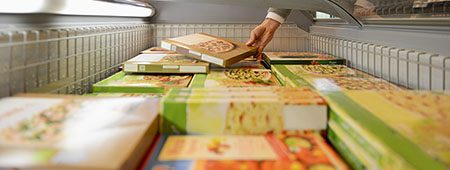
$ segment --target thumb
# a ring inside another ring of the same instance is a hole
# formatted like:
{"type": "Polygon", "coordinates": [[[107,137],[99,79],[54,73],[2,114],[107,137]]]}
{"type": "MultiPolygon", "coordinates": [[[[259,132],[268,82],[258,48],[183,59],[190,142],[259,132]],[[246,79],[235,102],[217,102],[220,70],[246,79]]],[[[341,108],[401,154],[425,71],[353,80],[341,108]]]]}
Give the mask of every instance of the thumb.
{"type": "Polygon", "coordinates": [[[246,44],[248,46],[249,46],[253,45],[256,41],[256,34],[252,32],[250,35],[250,38],[246,44]]]}

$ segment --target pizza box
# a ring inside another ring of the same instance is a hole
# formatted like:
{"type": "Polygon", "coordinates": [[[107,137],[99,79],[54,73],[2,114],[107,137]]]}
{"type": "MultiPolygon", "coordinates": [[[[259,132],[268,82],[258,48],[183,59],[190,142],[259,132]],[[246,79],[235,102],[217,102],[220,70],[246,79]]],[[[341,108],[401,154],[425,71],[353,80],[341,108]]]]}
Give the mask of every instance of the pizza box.
{"type": "Polygon", "coordinates": [[[152,140],[158,131],[158,99],[128,97],[123,98],[111,97],[60,96],[39,94],[35,95],[26,94],[13,97],[8,97],[0,100],[0,169],[100,169],[104,170],[111,169],[133,169],[137,168],[152,140]]]}
{"type": "Polygon", "coordinates": [[[235,169],[264,170],[283,170],[295,167],[299,169],[334,169],[345,170],[349,168],[328,144],[327,144],[321,136],[316,133],[312,132],[286,131],[281,134],[275,135],[248,136],[244,135],[232,136],[217,135],[195,136],[188,135],[184,136],[173,136],[163,135],[158,141],[152,154],[146,161],[143,169],[147,170],[158,169],[181,169],[185,170],[206,169],[222,170],[235,169]]]}
{"type": "Polygon", "coordinates": [[[305,77],[304,79],[314,88],[319,91],[337,91],[358,90],[401,90],[401,88],[380,78],[360,77],[305,77]]]}
{"type": "Polygon", "coordinates": [[[177,52],[168,50],[160,47],[151,47],[151,48],[141,51],[141,54],[177,54],[177,52]]]}
{"type": "Polygon", "coordinates": [[[327,129],[327,138],[336,150],[346,161],[353,169],[357,170],[376,169],[383,169],[375,162],[375,158],[370,156],[369,152],[365,151],[363,147],[357,143],[340,127],[334,125],[336,123],[329,121],[329,126],[327,129]]]}
{"type": "Polygon", "coordinates": [[[169,74],[127,74],[124,72],[119,72],[93,85],[93,92],[96,93],[105,93],[103,92],[112,93],[163,93],[167,90],[173,87],[187,87],[192,78],[192,74],[177,74],[173,75],[169,74]]]}
{"type": "Polygon", "coordinates": [[[232,93],[225,90],[220,91],[214,90],[219,88],[213,88],[210,90],[193,90],[187,93],[173,89],[167,95],[163,97],[161,104],[161,133],[176,134],[249,134],[256,135],[270,133],[275,133],[285,130],[307,130],[311,129],[322,130],[326,128],[327,116],[327,106],[325,100],[317,93],[308,88],[293,88],[271,87],[275,90],[269,90],[262,88],[247,88],[251,90],[232,93]]]}
{"type": "Polygon", "coordinates": [[[322,54],[310,52],[264,52],[263,59],[264,62],[269,66],[273,64],[286,64],[307,65],[345,65],[347,60],[343,59],[334,57],[326,54],[322,54]]]}
{"type": "Polygon", "coordinates": [[[352,136],[363,146],[372,146],[377,151],[382,153],[381,156],[385,157],[390,154],[382,154],[386,152],[397,155],[415,169],[446,169],[450,166],[449,153],[450,144],[446,141],[450,140],[447,127],[450,122],[450,108],[448,104],[450,101],[450,94],[446,93],[423,91],[393,90],[384,91],[362,90],[353,90],[351,91],[338,91],[322,92],[329,103],[331,119],[336,120],[352,136]]]}
{"type": "Polygon", "coordinates": [[[153,98],[158,98],[162,97],[162,94],[160,93],[89,93],[84,95],[85,96],[105,97],[136,97],[153,98]]]}
{"type": "Polygon", "coordinates": [[[351,164],[359,164],[352,166],[356,169],[415,169],[398,154],[389,149],[384,147],[382,143],[376,143],[377,141],[372,142],[377,144],[373,145],[366,142],[362,139],[360,135],[356,134],[354,130],[348,129],[349,128],[348,124],[347,124],[333,114],[330,118],[328,125],[328,139],[333,142],[333,144],[338,151],[344,150],[346,149],[341,147],[346,147],[350,153],[342,153],[347,154],[350,160],[347,162],[354,162],[351,164]]]}
{"type": "Polygon", "coordinates": [[[211,70],[209,74],[198,74],[194,75],[194,77],[190,87],[249,87],[270,86],[278,86],[280,85],[275,77],[271,72],[271,70],[265,69],[219,69],[217,70],[211,70]]]}
{"type": "Polygon", "coordinates": [[[127,73],[209,73],[209,63],[204,62],[194,59],[183,54],[169,54],[160,53],[156,54],[141,54],[123,63],[123,71],[127,73]]]}
{"type": "Polygon", "coordinates": [[[197,33],[161,41],[161,47],[165,49],[175,51],[184,54],[188,54],[193,57],[197,59],[201,60],[224,67],[227,67],[257,53],[257,47],[251,47],[239,42],[210,35],[203,33],[197,33]]]}
{"type": "MultiPolygon", "coordinates": [[[[261,61],[256,59],[257,58],[247,58],[245,59],[240,61],[231,65],[232,66],[227,67],[226,69],[262,69],[267,69],[267,68],[261,61]]],[[[211,64],[210,67],[211,70],[218,70],[225,69],[225,68],[222,67],[214,64],[211,64]]]]}
{"type": "Polygon", "coordinates": [[[299,87],[303,86],[312,87],[310,83],[312,83],[307,81],[309,79],[332,78],[343,77],[357,77],[370,79],[374,79],[375,77],[361,71],[354,69],[352,69],[344,65],[272,65],[271,68],[272,72],[282,85],[292,87],[299,87]]]}
{"type": "Polygon", "coordinates": [[[282,85],[288,87],[313,87],[300,75],[298,75],[289,70],[286,66],[287,65],[272,65],[271,68],[272,72],[280,83],[282,85]]]}

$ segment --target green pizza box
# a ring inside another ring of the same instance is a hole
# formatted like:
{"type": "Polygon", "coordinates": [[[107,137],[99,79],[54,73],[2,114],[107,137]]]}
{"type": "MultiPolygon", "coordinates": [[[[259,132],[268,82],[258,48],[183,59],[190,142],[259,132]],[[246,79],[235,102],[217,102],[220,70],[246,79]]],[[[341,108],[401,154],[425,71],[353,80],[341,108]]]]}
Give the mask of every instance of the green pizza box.
{"type": "Polygon", "coordinates": [[[327,130],[327,137],[330,142],[334,147],[339,154],[344,158],[353,169],[357,170],[361,170],[370,169],[367,164],[363,163],[362,159],[365,157],[360,154],[364,154],[362,150],[359,145],[355,144],[351,139],[347,139],[343,140],[343,136],[340,136],[336,133],[334,128],[329,127],[327,130]],[[354,153],[359,153],[359,156],[358,154],[354,153]]]}
{"type": "Polygon", "coordinates": [[[447,127],[450,122],[450,107],[447,106],[450,101],[450,94],[447,92],[442,93],[438,92],[422,91],[396,90],[379,91],[367,90],[353,90],[351,91],[341,91],[321,92],[328,101],[330,109],[330,119],[336,122],[358,143],[374,158],[378,158],[383,166],[391,164],[395,167],[403,167],[415,169],[449,169],[450,165],[450,143],[446,142],[450,140],[447,127]]]}
{"type": "Polygon", "coordinates": [[[309,83],[302,77],[298,75],[297,75],[291,71],[284,65],[272,65],[271,68],[272,71],[275,76],[282,85],[288,87],[311,87],[309,83]]]}
{"type": "Polygon", "coordinates": [[[128,74],[124,72],[119,72],[93,85],[93,92],[96,93],[159,93],[163,93],[169,89],[175,87],[187,87],[192,79],[192,75],[188,74],[128,74]]]}
{"type": "Polygon", "coordinates": [[[276,86],[280,86],[280,85],[275,77],[269,69],[242,68],[237,69],[217,69],[211,70],[209,74],[196,74],[194,77],[190,87],[253,87],[276,86]]]}
{"type": "Polygon", "coordinates": [[[294,88],[270,87],[282,90],[270,90],[262,88],[250,88],[246,91],[237,91],[233,93],[224,93],[228,88],[219,91],[217,87],[207,91],[208,88],[198,88],[187,90],[181,90],[173,89],[162,99],[161,106],[161,133],[170,134],[255,134],[275,133],[284,130],[306,130],[313,129],[322,130],[326,128],[327,114],[327,107],[325,102],[319,94],[308,88],[294,88]]]}
{"type": "Polygon", "coordinates": [[[209,73],[209,64],[205,62],[200,61],[187,56],[183,54],[175,54],[157,53],[152,54],[141,54],[123,63],[123,71],[127,73],[209,73]]]}
{"type": "Polygon", "coordinates": [[[305,65],[318,65],[316,64],[325,65],[345,65],[347,60],[343,59],[334,57],[330,55],[316,53],[308,52],[265,52],[263,56],[263,60],[268,66],[277,64],[288,65],[286,64],[305,65]]]}
{"type": "Polygon", "coordinates": [[[362,148],[360,149],[355,149],[354,153],[358,152],[357,154],[363,159],[364,165],[370,169],[413,169],[410,163],[409,163],[398,154],[387,148],[377,139],[372,139],[363,135],[359,134],[355,129],[351,129],[351,127],[348,122],[346,122],[339,118],[334,111],[330,111],[330,116],[328,125],[329,129],[333,129],[337,133],[342,134],[339,136],[344,136],[340,139],[345,139],[345,143],[351,143],[352,146],[362,148]]]}

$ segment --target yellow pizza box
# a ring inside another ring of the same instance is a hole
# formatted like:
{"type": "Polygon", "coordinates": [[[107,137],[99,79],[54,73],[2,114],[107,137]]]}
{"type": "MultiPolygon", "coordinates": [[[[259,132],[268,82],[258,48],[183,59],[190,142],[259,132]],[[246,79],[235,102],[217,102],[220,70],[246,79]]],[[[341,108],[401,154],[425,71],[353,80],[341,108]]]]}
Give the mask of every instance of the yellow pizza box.
{"type": "Polygon", "coordinates": [[[269,133],[278,133],[284,130],[322,130],[326,128],[327,116],[327,106],[325,100],[316,92],[308,88],[297,88],[269,87],[272,89],[266,88],[250,88],[246,91],[223,92],[237,88],[228,89],[210,88],[193,88],[173,89],[161,100],[161,132],[171,134],[204,134],[259,135],[269,133]]]}
{"type": "Polygon", "coordinates": [[[257,48],[248,46],[240,42],[235,41],[227,39],[221,38],[203,33],[198,33],[169,39],[161,41],[161,47],[165,49],[175,51],[184,54],[188,54],[194,58],[218,65],[223,67],[227,67],[257,53],[257,48]]]}
{"type": "Polygon", "coordinates": [[[125,169],[136,169],[144,156],[158,130],[158,99],[154,98],[130,97],[101,97],[67,96],[35,94],[22,94],[17,96],[0,99],[0,169],[125,169]]]}

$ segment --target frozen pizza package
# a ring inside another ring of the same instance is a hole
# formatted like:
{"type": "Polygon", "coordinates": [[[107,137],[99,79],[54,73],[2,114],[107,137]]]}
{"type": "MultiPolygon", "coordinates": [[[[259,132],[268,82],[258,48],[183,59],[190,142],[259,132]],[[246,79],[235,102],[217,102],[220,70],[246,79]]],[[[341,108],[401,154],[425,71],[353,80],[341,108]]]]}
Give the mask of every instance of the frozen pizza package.
{"type": "Polygon", "coordinates": [[[102,97],[68,96],[36,94],[37,95],[27,94],[18,96],[0,99],[0,169],[102,169],[106,170],[121,169],[133,169],[137,168],[158,131],[158,99],[154,98],[130,97],[102,97]]]}
{"type": "Polygon", "coordinates": [[[209,73],[209,63],[204,62],[194,59],[183,54],[176,54],[156,53],[151,54],[141,54],[123,63],[123,71],[127,73],[209,73]]]}
{"type": "Polygon", "coordinates": [[[399,90],[351,90],[347,91],[328,91],[323,93],[327,99],[330,109],[329,128],[339,134],[338,128],[342,129],[342,134],[347,136],[364,151],[368,155],[367,159],[362,162],[366,165],[373,163],[381,169],[448,169],[450,166],[450,142],[450,132],[448,126],[450,123],[450,94],[442,92],[399,90]]]}
{"type": "Polygon", "coordinates": [[[166,169],[187,170],[206,170],[210,169],[219,170],[239,169],[256,170],[316,169],[337,170],[346,170],[350,168],[347,165],[325,141],[320,135],[314,132],[306,131],[284,131],[278,134],[258,135],[257,136],[249,135],[163,135],[158,141],[150,157],[144,162],[144,170],[166,169]]]}
{"type": "Polygon", "coordinates": [[[196,74],[194,77],[190,87],[249,87],[272,86],[279,86],[278,81],[269,69],[253,69],[241,68],[239,69],[219,69],[211,70],[209,74],[196,74]]]}
{"type": "Polygon", "coordinates": [[[335,91],[358,90],[401,90],[401,88],[397,86],[382,79],[377,78],[359,77],[305,77],[304,79],[316,89],[320,91],[335,91]]]}
{"type": "Polygon", "coordinates": [[[161,41],[161,47],[165,49],[175,51],[179,53],[186,54],[194,58],[208,62],[223,67],[227,67],[244,59],[251,56],[255,55],[257,51],[256,47],[251,47],[239,42],[228,39],[221,38],[203,33],[198,33],[169,39],[161,41]]]}
{"type": "Polygon", "coordinates": [[[192,79],[192,74],[128,74],[124,72],[119,72],[93,85],[93,92],[96,93],[163,93],[171,88],[176,87],[187,87],[192,79]]]}
{"type": "Polygon", "coordinates": [[[309,65],[344,65],[346,64],[346,60],[341,58],[337,58],[330,55],[310,52],[264,52],[263,59],[263,60],[268,66],[276,64],[293,64],[302,65],[300,64],[309,65]]]}
{"type": "Polygon", "coordinates": [[[326,128],[327,116],[327,106],[325,100],[316,92],[308,88],[294,88],[272,87],[275,90],[261,90],[265,88],[248,88],[248,91],[240,91],[224,93],[216,88],[202,90],[195,88],[188,91],[172,89],[162,100],[161,105],[161,132],[169,134],[232,134],[257,135],[271,133],[278,133],[284,130],[322,130],[326,128]]]}
{"type": "Polygon", "coordinates": [[[176,51],[172,51],[159,47],[151,47],[151,48],[141,51],[141,54],[162,54],[160,53],[167,54],[177,54],[177,52],[176,51]]]}

